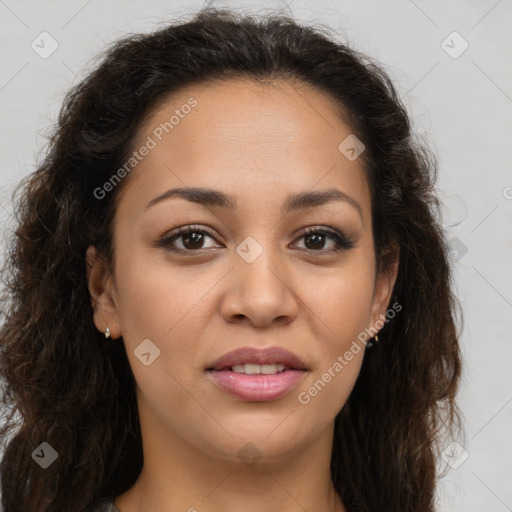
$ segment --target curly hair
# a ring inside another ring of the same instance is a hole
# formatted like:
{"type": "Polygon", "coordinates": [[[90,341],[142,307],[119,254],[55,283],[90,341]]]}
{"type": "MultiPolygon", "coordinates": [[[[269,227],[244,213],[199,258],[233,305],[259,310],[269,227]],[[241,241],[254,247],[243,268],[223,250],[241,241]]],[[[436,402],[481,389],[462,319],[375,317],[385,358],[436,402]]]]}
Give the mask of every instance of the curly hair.
{"type": "Polygon", "coordinates": [[[13,196],[17,225],[11,236],[3,272],[4,289],[1,300],[4,318],[0,333],[3,420],[1,474],[2,504],[6,512],[44,512],[81,511],[100,497],[115,497],[133,486],[143,466],[142,445],[134,380],[123,343],[105,344],[103,335],[95,327],[86,274],[85,250],[92,244],[110,266],[113,260],[112,230],[117,197],[130,178],[126,176],[111,194],[100,200],[94,193],[128,159],[139,128],[152,110],[171,93],[191,85],[231,76],[259,81],[276,79],[297,80],[329,94],[340,108],[340,114],[367,148],[361,156],[370,192],[377,269],[387,269],[391,262],[393,244],[400,246],[400,263],[392,297],[404,309],[379,332],[379,342],[366,353],[360,374],[346,404],[336,417],[330,470],[334,485],[348,511],[434,511],[438,475],[437,460],[446,434],[453,435],[462,422],[456,399],[461,370],[458,319],[460,304],[454,294],[448,244],[438,216],[440,205],[434,189],[439,164],[433,151],[413,134],[410,120],[386,70],[369,57],[340,42],[323,26],[304,26],[281,14],[261,16],[243,15],[226,9],[204,8],[188,20],[166,25],[146,34],[132,34],[112,44],[92,71],[67,93],[44,155],[36,171],[21,180],[13,196]],[[32,453],[45,440],[59,455],[49,470],[41,468],[32,458],[32,453]]]}

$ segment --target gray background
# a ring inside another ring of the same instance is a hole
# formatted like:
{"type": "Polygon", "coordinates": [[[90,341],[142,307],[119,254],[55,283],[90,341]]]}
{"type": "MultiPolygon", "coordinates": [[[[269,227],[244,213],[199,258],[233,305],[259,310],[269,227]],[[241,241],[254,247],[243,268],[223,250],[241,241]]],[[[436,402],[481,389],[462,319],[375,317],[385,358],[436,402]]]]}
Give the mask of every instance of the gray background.
{"type": "MultiPolygon", "coordinates": [[[[512,388],[510,331],[512,306],[512,249],[510,230],[512,211],[512,78],[510,68],[512,44],[512,0],[466,1],[428,1],[424,0],[309,2],[295,0],[287,2],[212,2],[216,6],[228,6],[255,13],[279,9],[307,23],[323,22],[333,28],[354,46],[380,61],[390,73],[414,119],[415,128],[437,150],[440,166],[439,193],[444,203],[443,222],[451,237],[455,264],[456,291],[464,307],[464,328],[461,342],[465,361],[463,380],[459,401],[465,416],[465,437],[451,459],[451,468],[439,488],[439,511],[471,512],[512,510],[512,388]]],[[[204,2],[92,0],[31,1],[0,0],[1,45],[0,116],[0,210],[2,234],[12,226],[10,194],[13,185],[35,168],[66,91],[82,77],[106,44],[128,33],[149,30],[171,18],[186,16],[204,2]],[[33,41],[48,52],[52,43],[48,36],[39,36],[46,30],[59,46],[48,58],[43,58],[30,47],[33,41]]]]}

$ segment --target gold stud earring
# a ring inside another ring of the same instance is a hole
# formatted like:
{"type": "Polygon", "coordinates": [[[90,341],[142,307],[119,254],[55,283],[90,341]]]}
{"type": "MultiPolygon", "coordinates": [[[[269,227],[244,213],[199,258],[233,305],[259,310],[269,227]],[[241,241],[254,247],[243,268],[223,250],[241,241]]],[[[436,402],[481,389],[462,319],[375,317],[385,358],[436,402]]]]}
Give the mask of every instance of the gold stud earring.
{"type": "Polygon", "coordinates": [[[376,342],[380,341],[378,339],[378,335],[375,335],[374,338],[375,342],[376,342]]]}

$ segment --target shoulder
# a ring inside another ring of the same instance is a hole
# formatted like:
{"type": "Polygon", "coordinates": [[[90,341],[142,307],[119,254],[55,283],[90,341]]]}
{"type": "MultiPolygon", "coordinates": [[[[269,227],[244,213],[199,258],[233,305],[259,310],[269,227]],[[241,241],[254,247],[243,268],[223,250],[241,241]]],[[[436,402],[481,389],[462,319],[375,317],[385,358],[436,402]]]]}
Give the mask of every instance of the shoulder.
{"type": "Polygon", "coordinates": [[[82,512],[120,512],[118,508],[115,505],[112,499],[106,498],[102,498],[96,500],[88,505],[82,512]]]}

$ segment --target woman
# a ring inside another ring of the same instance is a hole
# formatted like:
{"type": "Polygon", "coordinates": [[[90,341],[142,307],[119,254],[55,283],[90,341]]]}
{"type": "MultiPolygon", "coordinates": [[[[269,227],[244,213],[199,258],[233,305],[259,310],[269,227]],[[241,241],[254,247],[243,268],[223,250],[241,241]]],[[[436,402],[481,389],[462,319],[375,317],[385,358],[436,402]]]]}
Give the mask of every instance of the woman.
{"type": "Polygon", "coordinates": [[[377,65],[319,29],[301,26],[283,15],[257,19],[223,10],[205,9],[188,22],[120,40],[109,49],[102,63],[68,94],[44,163],[24,181],[17,207],[19,222],[5,268],[5,321],[1,329],[3,400],[8,415],[2,429],[5,448],[1,465],[2,504],[6,512],[231,510],[434,511],[437,454],[444,434],[453,434],[460,423],[455,400],[461,365],[447,244],[437,218],[438,201],[434,191],[436,160],[427,147],[415,141],[406,112],[387,74],[377,65]]]}

